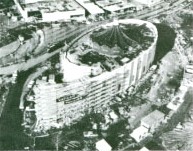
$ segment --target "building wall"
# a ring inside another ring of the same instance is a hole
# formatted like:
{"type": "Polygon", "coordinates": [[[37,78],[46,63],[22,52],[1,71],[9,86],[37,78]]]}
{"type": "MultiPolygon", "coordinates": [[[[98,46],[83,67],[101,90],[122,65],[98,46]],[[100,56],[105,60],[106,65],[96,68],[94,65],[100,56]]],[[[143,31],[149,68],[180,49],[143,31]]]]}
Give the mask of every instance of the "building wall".
{"type": "MultiPolygon", "coordinates": [[[[45,128],[49,129],[51,125],[49,124],[52,122],[56,122],[61,124],[69,125],[78,120],[84,115],[86,111],[90,112],[92,110],[104,112],[102,111],[113,102],[112,101],[116,94],[125,92],[128,87],[136,84],[141,77],[142,68],[145,66],[147,67],[153,60],[151,55],[150,58],[146,60],[138,66],[139,60],[143,60],[144,56],[147,56],[150,52],[155,51],[155,47],[153,47],[148,50],[141,53],[140,55],[130,62],[110,72],[107,72],[93,78],[87,79],[85,81],[72,83],[67,86],[62,86],[60,87],[56,86],[51,89],[48,83],[47,88],[47,92],[41,89],[45,88],[41,88],[39,96],[42,100],[36,100],[37,104],[36,108],[39,107],[36,111],[37,115],[42,123],[42,125],[46,125],[45,128]],[[64,101],[57,102],[56,99],[64,97],[64,101]],[[133,67],[133,73],[130,72],[133,67]],[[145,62],[144,66],[141,65],[145,62]],[[71,97],[65,97],[71,95],[71,97]]],[[[151,53],[152,56],[155,53],[151,53]]]]}
{"type": "Polygon", "coordinates": [[[148,124],[143,121],[141,121],[141,126],[143,126],[149,129],[150,134],[151,133],[155,132],[156,128],[158,128],[164,121],[165,120],[164,117],[158,120],[155,120],[153,124],[151,125],[148,124]]]}
{"type": "MultiPolygon", "coordinates": [[[[61,20],[65,21],[71,19],[76,19],[81,17],[85,17],[85,10],[82,8],[78,8],[78,9],[76,8],[75,10],[62,12],[52,12],[48,13],[44,12],[40,12],[42,13],[42,21],[44,22],[61,21],[61,20]]],[[[27,22],[29,22],[33,20],[32,18],[28,16],[28,10],[24,8],[22,8],[18,0],[14,0],[15,3],[21,15],[25,20],[27,22]]],[[[24,0],[23,3],[28,4],[33,3],[37,3],[42,1],[44,0],[24,0]]],[[[49,1],[55,1],[53,0],[46,0],[49,1]]]]}
{"type": "MultiPolygon", "coordinates": [[[[129,62],[109,72],[105,72],[100,75],[91,78],[89,77],[81,79],[76,79],[78,80],[69,83],[59,84],[55,86],[55,90],[48,90],[53,94],[52,99],[48,97],[49,101],[41,96],[43,95],[47,95],[47,93],[40,95],[39,94],[40,100],[35,101],[39,104],[45,104],[45,106],[55,105],[58,108],[53,108],[53,115],[55,112],[56,116],[52,116],[52,114],[46,114],[44,117],[43,114],[39,114],[39,116],[42,116],[47,119],[40,119],[40,122],[48,121],[52,122],[56,122],[60,124],[69,125],[78,120],[83,116],[84,116],[85,112],[90,112],[91,110],[103,112],[103,110],[111,104],[113,99],[116,94],[123,93],[126,91],[129,86],[136,84],[147,71],[154,59],[155,51],[157,40],[157,31],[154,25],[154,29],[156,36],[154,43],[148,49],[143,51],[135,58],[129,62]]],[[[66,59],[65,54],[61,54],[61,60],[66,59]]],[[[48,122],[46,126],[48,129],[52,125],[48,122]]],[[[41,107],[38,112],[42,112],[41,109],[45,107],[41,107]]]]}
{"type": "Polygon", "coordinates": [[[67,21],[71,19],[75,19],[79,17],[85,17],[85,10],[83,9],[77,9],[73,11],[60,12],[44,13],[42,13],[42,21],[45,22],[60,21],[60,20],[67,21]]]}

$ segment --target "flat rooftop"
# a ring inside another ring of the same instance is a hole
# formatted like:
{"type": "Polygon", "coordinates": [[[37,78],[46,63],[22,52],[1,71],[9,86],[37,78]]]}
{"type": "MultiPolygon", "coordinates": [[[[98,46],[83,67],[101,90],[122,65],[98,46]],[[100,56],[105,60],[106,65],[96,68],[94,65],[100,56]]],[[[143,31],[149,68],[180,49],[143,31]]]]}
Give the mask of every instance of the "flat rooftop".
{"type": "Polygon", "coordinates": [[[157,110],[156,110],[152,112],[142,119],[141,121],[147,124],[151,127],[154,123],[163,119],[165,115],[165,114],[157,110]]]}
{"type": "Polygon", "coordinates": [[[46,13],[53,12],[61,12],[70,11],[74,11],[78,9],[84,9],[81,6],[74,1],[73,0],[69,0],[61,1],[63,0],[60,0],[56,1],[39,1],[35,3],[26,4],[25,6],[25,10],[31,11],[35,11],[48,12],[46,13]]]}

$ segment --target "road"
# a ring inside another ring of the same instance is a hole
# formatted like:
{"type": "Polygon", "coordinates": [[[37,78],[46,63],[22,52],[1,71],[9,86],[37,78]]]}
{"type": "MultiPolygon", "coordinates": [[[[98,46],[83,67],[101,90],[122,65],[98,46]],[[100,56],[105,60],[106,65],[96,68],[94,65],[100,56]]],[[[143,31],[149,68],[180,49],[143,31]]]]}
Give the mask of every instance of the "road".
{"type": "MultiPolygon", "coordinates": [[[[16,70],[21,71],[25,70],[24,71],[40,63],[45,61],[52,56],[60,52],[60,50],[57,50],[51,53],[46,53],[40,56],[31,59],[26,62],[25,62],[18,64],[14,64],[6,67],[2,67],[0,70],[0,75],[5,74],[11,74],[16,70]]],[[[180,0],[176,2],[177,3],[172,6],[174,7],[170,7],[163,9],[154,10],[145,14],[136,14],[135,18],[143,19],[144,18],[155,16],[160,15],[162,13],[172,13],[179,10],[179,9],[183,9],[184,7],[180,5],[180,6],[176,4],[180,4],[186,0],[180,0]]],[[[110,21],[111,20],[105,20],[107,21],[103,21],[95,23],[91,26],[97,26],[97,25],[106,23],[110,21]]],[[[75,31],[70,34],[72,35],[79,31],[75,31]]],[[[85,26],[85,30],[84,28],[83,31],[88,29],[89,28],[85,26]]],[[[129,14],[128,17],[130,16],[129,14]]]]}
{"type": "Polygon", "coordinates": [[[6,97],[6,101],[0,120],[0,150],[23,150],[23,147],[28,144],[28,142],[27,135],[26,137],[23,133],[23,130],[21,126],[22,120],[22,113],[18,108],[23,85],[27,78],[31,73],[29,70],[27,73],[23,73],[18,75],[18,82],[10,88],[10,89],[7,99],[6,97]]]}

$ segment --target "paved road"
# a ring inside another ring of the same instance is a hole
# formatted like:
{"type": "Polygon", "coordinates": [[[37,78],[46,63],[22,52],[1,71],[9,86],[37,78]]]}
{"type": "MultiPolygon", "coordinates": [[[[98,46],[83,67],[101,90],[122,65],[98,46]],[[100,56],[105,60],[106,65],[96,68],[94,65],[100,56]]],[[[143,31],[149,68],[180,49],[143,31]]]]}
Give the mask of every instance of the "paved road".
{"type": "MultiPolygon", "coordinates": [[[[55,52],[49,53],[44,54],[38,57],[34,58],[31,59],[26,62],[24,62],[20,64],[15,64],[10,66],[4,67],[3,66],[0,70],[0,75],[5,74],[12,74],[13,72],[13,71],[17,70],[19,71],[26,70],[42,62],[43,62],[52,56],[60,52],[60,50],[56,50],[55,52]]],[[[134,17],[137,18],[141,19],[149,17],[156,16],[159,14],[167,12],[165,11],[167,10],[160,9],[158,10],[154,10],[151,12],[145,13],[147,14],[143,14],[139,13],[142,15],[136,16],[134,17]]],[[[178,11],[179,9],[183,9],[183,6],[177,6],[174,4],[172,8],[172,11],[169,7],[165,9],[168,9],[167,13],[171,13],[175,11],[178,11]]],[[[94,24],[93,25],[93,26],[108,22],[111,20],[107,20],[107,21],[98,22],[94,24]]],[[[175,3],[179,4],[185,1],[186,0],[180,0],[175,3]]],[[[85,27],[85,31],[87,28],[88,27],[85,27]]],[[[75,33],[71,33],[71,34],[75,34],[76,32],[75,33]]]]}

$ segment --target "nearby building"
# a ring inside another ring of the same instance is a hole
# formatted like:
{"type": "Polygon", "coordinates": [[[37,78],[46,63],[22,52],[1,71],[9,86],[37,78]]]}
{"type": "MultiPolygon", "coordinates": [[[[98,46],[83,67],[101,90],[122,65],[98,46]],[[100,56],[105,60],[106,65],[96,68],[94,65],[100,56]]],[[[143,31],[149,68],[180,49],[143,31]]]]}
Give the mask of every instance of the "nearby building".
{"type": "Polygon", "coordinates": [[[85,20],[85,10],[78,4],[75,1],[71,0],[60,1],[52,0],[47,1],[39,0],[31,1],[33,0],[26,0],[22,1],[14,0],[15,3],[18,9],[25,21],[33,21],[38,20],[43,22],[62,21],[67,21],[72,19],[74,20],[78,19],[79,21],[80,19],[85,20]]]}
{"type": "Polygon", "coordinates": [[[190,65],[186,65],[184,72],[184,76],[180,87],[177,95],[167,104],[167,108],[169,108],[171,110],[176,112],[178,109],[183,103],[185,99],[184,98],[189,88],[189,87],[193,87],[193,65],[189,64],[190,65]]]}
{"type": "Polygon", "coordinates": [[[147,128],[149,132],[154,132],[156,128],[162,124],[164,122],[165,118],[165,114],[157,110],[154,111],[146,116],[147,117],[142,118],[141,122],[141,126],[143,126],[147,128]]]}
{"type": "Polygon", "coordinates": [[[99,151],[111,151],[112,149],[112,147],[103,139],[97,142],[96,143],[96,149],[99,151]]]}
{"type": "MultiPolygon", "coordinates": [[[[138,81],[147,71],[151,65],[154,59],[156,43],[157,41],[157,30],[155,26],[149,22],[132,19],[122,20],[101,26],[85,35],[81,38],[70,48],[68,52],[61,54],[61,71],[63,74],[63,79],[64,83],[59,84],[51,82],[51,83],[45,80],[37,81],[34,88],[35,98],[35,106],[38,126],[46,130],[53,126],[53,123],[57,123],[62,126],[64,125],[69,125],[73,122],[79,120],[86,112],[97,111],[101,112],[112,103],[112,101],[117,94],[124,93],[131,85],[135,85],[138,81]]],[[[113,113],[112,116],[116,116],[113,113]]]]}
{"type": "MultiPolygon", "coordinates": [[[[127,1],[128,0],[114,0],[96,1],[95,3],[90,0],[64,0],[66,1],[58,0],[47,0],[49,1],[41,0],[14,0],[15,3],[21,15],[24,19],[26,22],[37,21],[49,22],[56,21],[65,21],[76,20],[81,21],[85,20],[85,15],[86,17],[88,16],[92,18],[90,19],[103,19],[100,17],[105,14],[109,14],[113,15],[122,14],[126,13],[133,12],[140,9],[139,6],[127,1]]],[[[141,3],[145,5],[145,4],[143,2],[141,3]]],[[[152,5],[150,4],[148,3],[148,5],[152,5]]]]}
{"type": "Polygon", "coordinates": [[[140,3],[148,7],[150,7],[160,3],[162,0],[133,0],[140,3]]]}
{"type": "Polygon", "coordinates": [[[186,93],[188,88],[183,86],[182,85],[179,89],[178,94],[179,95],[177,95],[167,104],[167,108],[174,111],[177,111],[178,109],[184,101],[184,97],[186,93]]]}
{"type": "Polygon", "coordinates": [[[149,135],[148,128],[144,127],[145,126],[141,126],[137,128],[130,134],[131,137],[135,139],[135,141],[139,143],[141,141],[144,139],[149,135]]]}
{"type": "Polygon", "coordinates": [[[158,128],[165,120],[165,114],[157,110],[156,110],[152,112],[143,118],[141,120],[141,125],[133,131],[130,135],[131,137],[135,139],[135,141],[139,143],[140,142],[148,136],[151,136],[152,133],[155,132],[156,128],[158,128]]]}

